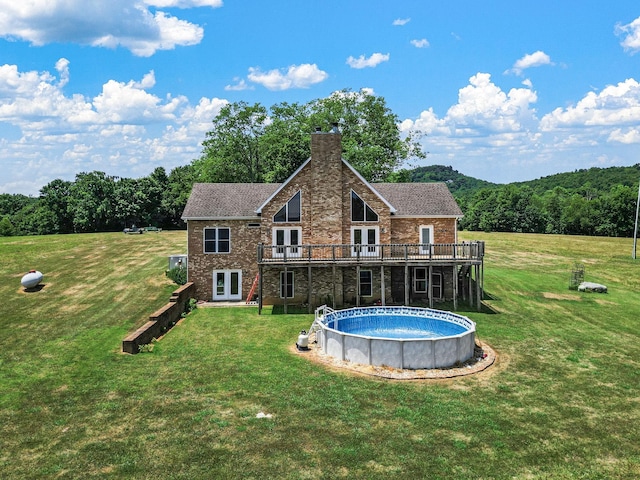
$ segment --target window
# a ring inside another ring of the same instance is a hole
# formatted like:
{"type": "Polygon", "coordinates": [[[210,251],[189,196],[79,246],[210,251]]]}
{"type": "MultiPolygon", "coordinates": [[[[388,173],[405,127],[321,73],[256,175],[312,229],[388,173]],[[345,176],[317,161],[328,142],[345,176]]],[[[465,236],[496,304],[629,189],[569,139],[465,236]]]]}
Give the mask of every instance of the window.
{"type": "Polygon", "coordinates": [[[301,248],[299,247],[301,244],[301,228],[297,227],[298,228],[273,228],[273,243],[274,247],[273,252],[274,257],[297,257],[301,256],[301,248]]]}
{"type": "Polygon", "coordinates": [[[372,270],[360,270],[359,283],[359,296],[371,297],[373,295],[372,290],[372,270]]]}
{"type": "Polygon", "coordinates": [[[223,228],[204,228],[204,253],[230,253],[230,230],[227,226],[223,228]]]}
{"type": "Polygon", "coordinates": [[[427,293],[428,290],[427,287],[428,280],[427,275],[427,268],[414,268],[414,278],[413,291],[416,293],[427,293]]]}
{"type": "Polygon", "coordinates": [[[424,225],[420,227],[420,237],[419,241],[420,245],[420,254],[433,254],[434,232],[433,225],[424,225]]]}
{"type": "Polygon", "coordinates": [[[285,298],[285,292],[286,294],[286,298],[294,298],[294,272],[289,271],[285,273],[283,270],[280,274],[280,298],[285,298]]]}
{"type": "MultiPolygon", "coordinates": [[[[416,293],[428,293],[428,269],[424,267],[415,267],[413,273],[413,291],[416,293]]],[[[442,274],[439,272],[432,272],[432,284],[433,282],[432,290],[433,298],[442,299],[442,274]]]]}
{"type": "Polygon", "coordinates": [[[378,227],[351,227],[352,251],[352,256],[378,256],[378,241],[379,237],[378,232],[378,227]]]}
{"type": "Polygon", "coordinates": [[[274,216],[273,219],[273,223],[294,222],[299,222],[301,219],[301,193],[299,190],[274,216]]]}
{"type": "Polygon", "coordinates": [[[357,221],[378,222],[378,216],[376,212],[374,212],[352,189],[351,194],[351,221],[357,221]]]}

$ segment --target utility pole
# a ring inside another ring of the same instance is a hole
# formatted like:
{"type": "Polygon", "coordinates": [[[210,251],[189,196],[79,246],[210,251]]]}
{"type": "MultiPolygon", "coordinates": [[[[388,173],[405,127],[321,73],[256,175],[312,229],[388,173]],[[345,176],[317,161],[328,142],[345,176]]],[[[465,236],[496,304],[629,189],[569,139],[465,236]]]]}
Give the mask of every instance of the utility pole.
{"type": "Polygon", "coordinates": [[[639,183],[638,196],[638,197],[636,209],[635,224],[634,229],[634,239],[632,257],[634,259],[636,259],[637,236],[638,228],[638,220],[640,208],[640,185],[639,183]]]}

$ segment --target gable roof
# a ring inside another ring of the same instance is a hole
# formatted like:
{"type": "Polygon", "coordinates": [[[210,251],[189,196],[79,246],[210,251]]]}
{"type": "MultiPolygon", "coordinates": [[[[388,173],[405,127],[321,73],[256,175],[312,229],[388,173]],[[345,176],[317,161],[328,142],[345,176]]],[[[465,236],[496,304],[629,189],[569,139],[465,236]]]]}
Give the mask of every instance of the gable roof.
{"type": "MultiPolygon", "coordinates": [[[[182,220],[219,219],[239,218],[246,219],[259,219],[257,212],[284,184],[270,183],[195,183],[182,216],[182,220]]],[[[372,190],[382,197],[386,203],[395,206],[395,216],[418,217],[462,217],[462,211],[444,183],[371,183],[372,190]]]]}
{"type": "Polygon", "coordinates": [[[445,183],[376,183],[372,186],[396,208],[396,216],[423,217],[462,217],[463,213],[445,183]]]}
{"type": "Polygon", "coordinates": [[[259,218],[256,213],[257,208],[276,191],[280,184],[272,183],[195,183],[182,215],[183,220],[246,218],[259,218]]]}
{"type": "MultiPolygon", "coordinates": [[[[376,190],[371,183],[364,179],[360,173],[355,170],[343,157],[341,160],[343,164],[347,166],[358,179],[364,184],[384,203],[385,203],[393,215],[396,211],[395,207],[376,190]]],[[[311,161],[311,156],[287,179],[264,201],[256,211],[256,213],[261,214],[262,210],[276,195],[282,189],[311,161]]]]}

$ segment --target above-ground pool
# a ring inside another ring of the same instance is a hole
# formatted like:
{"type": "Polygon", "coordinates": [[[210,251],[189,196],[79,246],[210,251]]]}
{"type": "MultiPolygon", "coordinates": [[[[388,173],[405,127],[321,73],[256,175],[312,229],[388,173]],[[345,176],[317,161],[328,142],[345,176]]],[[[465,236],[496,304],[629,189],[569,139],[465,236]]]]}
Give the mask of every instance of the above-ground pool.
{"type": "Polygon", "coordinates": [[[439,310],[410,307],[368,307],[333,310],[325,305],[316,310],[315,328],[317,341],[323,352],[340,360],[355,363],[406,369],[425,369],[449,367],[467,360],[473,356],[475,345],[475,323],[465,316],[439,310]]]}

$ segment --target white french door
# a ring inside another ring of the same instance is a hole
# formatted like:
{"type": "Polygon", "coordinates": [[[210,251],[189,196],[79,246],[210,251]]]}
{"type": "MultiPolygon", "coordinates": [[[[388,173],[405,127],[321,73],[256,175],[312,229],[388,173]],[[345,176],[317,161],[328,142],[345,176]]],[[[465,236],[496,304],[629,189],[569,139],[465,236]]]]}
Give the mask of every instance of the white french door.
{"type": "Polygon", "coordinates": [[[242,270],[214,270],[213,275],[213,300],[242,300],[242,270]]]}
{"type": "Polygon", "coordinates": [[[351,231],[352,241],[352,256],[378,256],[378,227],[352,227],[351,231]]]}
{"type": "Polygon", "coordinates": [[[273,228],[273,240],[275,248],[273,254],[274,258],[281,258],[286,256],[287,258],[296,257],[300,257],[302,252],[300,247],[301,241],[301,228],[295,227],[297,228],[273,228]]]}

